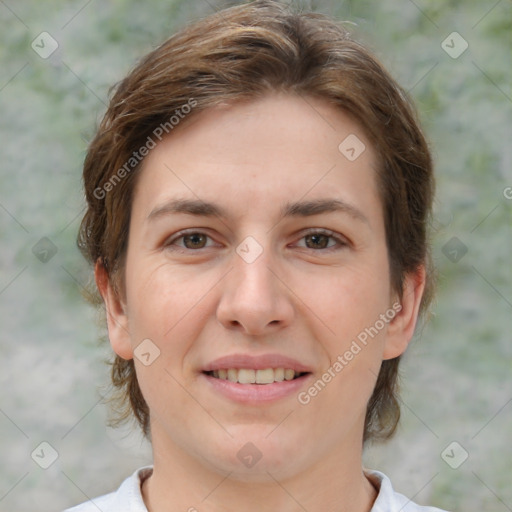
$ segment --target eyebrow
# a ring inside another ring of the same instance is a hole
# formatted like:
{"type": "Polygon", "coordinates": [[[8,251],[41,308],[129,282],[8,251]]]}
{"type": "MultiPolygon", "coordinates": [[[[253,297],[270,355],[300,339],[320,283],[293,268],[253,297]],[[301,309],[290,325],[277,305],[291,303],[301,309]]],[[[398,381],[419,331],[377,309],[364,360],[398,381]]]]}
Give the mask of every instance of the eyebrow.
{"type": "MultiPolygon", "coordinates": [[[[280,213],[282,218],[289,217],[307,217],[327,213],[332,213],[339,212],[347,214],[356,220],[363,222],[370,225],[369,221],[365,215],[356,207],[340,199],[329,199],[319,199],[299,202],[287,203],[283,206],[280,213]]],[[[146,220],[151,221],[172,214],[187,214],[196,216],[229,218],[229,213],[225,208],[215,203],[194,199],[174,199],[154,208],[148,216],[146,220]]]]}

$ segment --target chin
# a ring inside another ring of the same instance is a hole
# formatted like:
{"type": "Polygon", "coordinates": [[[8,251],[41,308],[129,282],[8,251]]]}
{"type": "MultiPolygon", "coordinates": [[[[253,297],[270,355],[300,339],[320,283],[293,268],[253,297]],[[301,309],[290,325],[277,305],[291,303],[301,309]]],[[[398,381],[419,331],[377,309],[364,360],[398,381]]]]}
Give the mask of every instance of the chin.
{"type": "MultiPolygon", "coordinates": [[[[208,454],[209,463],[213,465],[218,472],[225,475],[231,473],[230,478],[234,480],[257,483],[271,482],[292,477],[300,472],[301,460],[304,452],[296,448],[304,444],[288,435],[284,437],[275,432],[271,433],[273,429],[266,426],[258,431],[251,425],[249,429],[239,428],[234,434],[233,429],[229,429],[234,436],[226,446],[217,445],[217,454],[213,460],[211,450],[208,454]]],[[[286,433],[284,429],[282,433],[286,433]]]]}

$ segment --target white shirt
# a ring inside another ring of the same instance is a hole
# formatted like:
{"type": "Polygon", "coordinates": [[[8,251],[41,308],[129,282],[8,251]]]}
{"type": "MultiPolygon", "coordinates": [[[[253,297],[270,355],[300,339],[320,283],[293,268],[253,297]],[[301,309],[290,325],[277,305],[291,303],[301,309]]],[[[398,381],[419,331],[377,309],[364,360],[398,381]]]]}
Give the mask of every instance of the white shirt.
{"type": "MultiPolygon", "coordinates": [[[[123,482],[117,491],[99,497],[64,511],[65,512],[96,512],[100,511],[105,512],[148,512],[143,500],[141,490],[141,483],[152,474],[152,466],[147,466],[137,470],[123,482]]],[[[379,471],[371,470],[365,470],[365,474],[372,482],[379,491],[371,512],[447,512],[434,507],[417,505],[401,494],[395,492],[388,477],[379,471]]]]}

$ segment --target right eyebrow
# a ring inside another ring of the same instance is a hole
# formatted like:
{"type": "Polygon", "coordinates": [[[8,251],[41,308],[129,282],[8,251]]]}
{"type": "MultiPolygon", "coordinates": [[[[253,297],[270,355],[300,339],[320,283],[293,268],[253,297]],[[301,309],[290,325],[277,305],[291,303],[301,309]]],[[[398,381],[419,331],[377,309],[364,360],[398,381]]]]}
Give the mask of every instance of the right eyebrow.
{"type": "Polygon", "coordinates": [[[213,203],[200,200],[190,199],[174,199],[154,208],[148,216],[146,220],[153,220],[168,215],[181,213],[198,216],[212,217],[216,216],[224,218],[228,217],[227,211],[219,205],[213,203]]]}

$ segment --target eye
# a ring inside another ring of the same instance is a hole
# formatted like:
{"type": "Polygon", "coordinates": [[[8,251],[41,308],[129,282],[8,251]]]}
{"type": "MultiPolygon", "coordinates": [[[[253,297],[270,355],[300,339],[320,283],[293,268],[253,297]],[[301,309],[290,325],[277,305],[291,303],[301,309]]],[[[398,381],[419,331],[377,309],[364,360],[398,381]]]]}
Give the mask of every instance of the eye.
{"type": "Polygon", "coordinates": [[[329,252],[332,250],[336,250],[336,244],[339,249],[348,246],[348,243],[343,238],[336,236],[334,232],[322,229],[312,229],[304,235],[301,239],[306,241],[306,248],[316,250],[326,250],[329,252]],[[329,242],[333,242],[333,244],[329,246],[329,242]]]}
{"type": "Polygon", "coordinates": [[[206,244],[207,241],[210,237],[206,234],[202,232],[198,231],[191,231],[187,232],[181,232],[164,243],[164,248],[172,250],[176,250],[180,252],[184,252],[184,250],[190,250],[203,249],[207,247],[206,244]],[[175,243],[181,240],[183,241],[183,245],[179,245],[175,243]]]}

